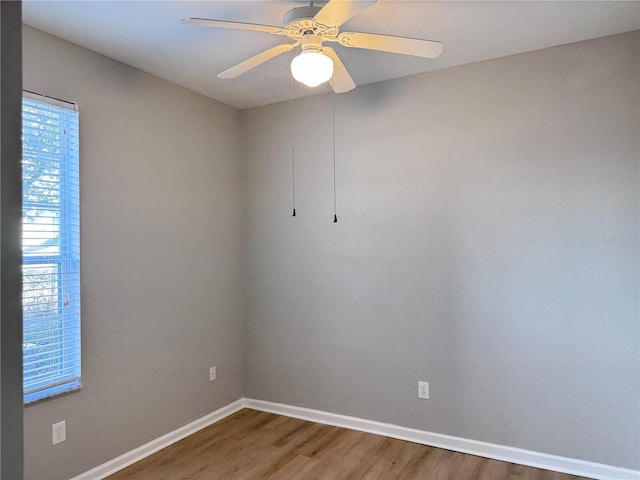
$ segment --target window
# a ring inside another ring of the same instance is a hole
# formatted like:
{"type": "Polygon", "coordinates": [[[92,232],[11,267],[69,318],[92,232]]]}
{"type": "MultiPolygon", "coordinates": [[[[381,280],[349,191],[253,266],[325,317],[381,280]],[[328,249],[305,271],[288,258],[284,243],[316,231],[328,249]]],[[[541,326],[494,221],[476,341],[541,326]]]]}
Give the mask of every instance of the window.
{"type": "Polygon", "coordinates": [[[25,93],[22,110],[23,146],[22,174],[23,186],[23,321],[24,403],[30,403],[43,398],[80,388],[80,318],[79,235],[79,132],[78,112],[75,105],[25,93]]]}

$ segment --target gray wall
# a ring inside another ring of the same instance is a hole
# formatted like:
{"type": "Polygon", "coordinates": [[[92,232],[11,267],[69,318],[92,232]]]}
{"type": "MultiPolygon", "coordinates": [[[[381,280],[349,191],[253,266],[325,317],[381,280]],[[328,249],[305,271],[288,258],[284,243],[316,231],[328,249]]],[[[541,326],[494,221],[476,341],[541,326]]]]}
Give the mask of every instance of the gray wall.
{"type": "Polygon", "coordinates": [[[21,3],[2,1],[0,5],[0,219],[0,251],[2,261],[0,267],[0,418],[0,478],[21,480],[23,472],[22,338],[22,262],[21,239],[22,224],[21,137],[21,88],[22,82],[21,67],[22,61],[21,38],[21,3]]]}
{"type": "Polygon", "coordinates": [[[296,101],[297,217],[291,218],[290,105],[280,104],[245,111],[247,258],[246,393],[249,397],[304,406],[448,434],[630,468],[639,468],[640,380],[639,334],[639,193],[640,33],[633,32],[366,86],[336,97],[338,224],[332,224],[331,96],[325,95],[296,101]],[[431,401],[417,400],[417,380],[431,381],[431,401]]]}
{"type": "Polygon", "coordinates": [[[25,478],[33,479],[69,478],[185,424],[243,396],[243,383],[242,174],[239,148],[240,115],[237,110],[26,26],[24,30],[24,88],[80,103],[81,141],[81,202],[83,391],[28,407],[25,412],[25,478]],[[67,423],[67,442],[51,447],[51,424],[64,419],[67,423]],[[218,381],[209,384],[208,368],[218,366],[218,381]]]}

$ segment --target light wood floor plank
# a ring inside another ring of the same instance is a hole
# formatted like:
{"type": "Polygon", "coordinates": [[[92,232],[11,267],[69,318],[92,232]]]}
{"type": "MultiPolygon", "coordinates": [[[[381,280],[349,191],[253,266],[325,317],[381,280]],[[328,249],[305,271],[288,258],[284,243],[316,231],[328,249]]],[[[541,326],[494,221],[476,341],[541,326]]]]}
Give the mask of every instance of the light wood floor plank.
{"type": "Polygon", "coordinates": [[[583,478],[450,451],[352,430],[318,424],[259,411],[244,409],[110,476],[107,480],[588,480],[583,478]]]}
{"type": "Polygon", "coordinates": [[[415,454],[422,446],[414,443],[388,438],[386,438],[382,446],[382,452],[375,461],[371,468],[363,477],[364,480],[381,480],[399,478],[399,474],[415,454]]]}

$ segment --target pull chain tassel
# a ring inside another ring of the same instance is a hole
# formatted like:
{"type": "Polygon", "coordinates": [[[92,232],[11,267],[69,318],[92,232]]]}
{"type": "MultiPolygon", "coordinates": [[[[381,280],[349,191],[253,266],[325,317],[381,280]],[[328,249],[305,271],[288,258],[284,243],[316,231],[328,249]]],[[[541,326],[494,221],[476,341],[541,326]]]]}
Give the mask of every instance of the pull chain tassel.
{"type": "Polygon", "coordinates": [[[335,116],[335,88],[332,94],[332,112],[333,146],[333,202],[334,216],[333,223],[337,223],[337,212],[336,189],[336,139],[335,116]]]}
{"type": "Polygon", "coordinates": [[[292,177],[292,216],[295,217],[296,215],[296,211],[295,204],[296,206],[295,189],[295,135],[294,112],[294,100],[293,81],[293,77],[290,73],[290,90],[291,104],[290,102],[291,110],[291,155],[292,177]]]}

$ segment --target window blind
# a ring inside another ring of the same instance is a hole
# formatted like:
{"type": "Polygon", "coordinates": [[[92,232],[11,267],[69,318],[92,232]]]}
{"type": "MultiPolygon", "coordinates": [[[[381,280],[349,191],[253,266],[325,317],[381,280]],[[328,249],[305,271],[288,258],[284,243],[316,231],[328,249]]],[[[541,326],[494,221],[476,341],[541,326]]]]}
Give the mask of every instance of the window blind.
{"type": "Polygon", "coordinates": [[[23,102],[23,152],[22,169],[23,191],[23,322],[24,402],[28,403],[80,387],[81,373],[80,352],[80,263],[79,226],[79,117],[75,105],[60,101],[50,101],[45,97],[29,98],[26,93],[23,102]]]}

